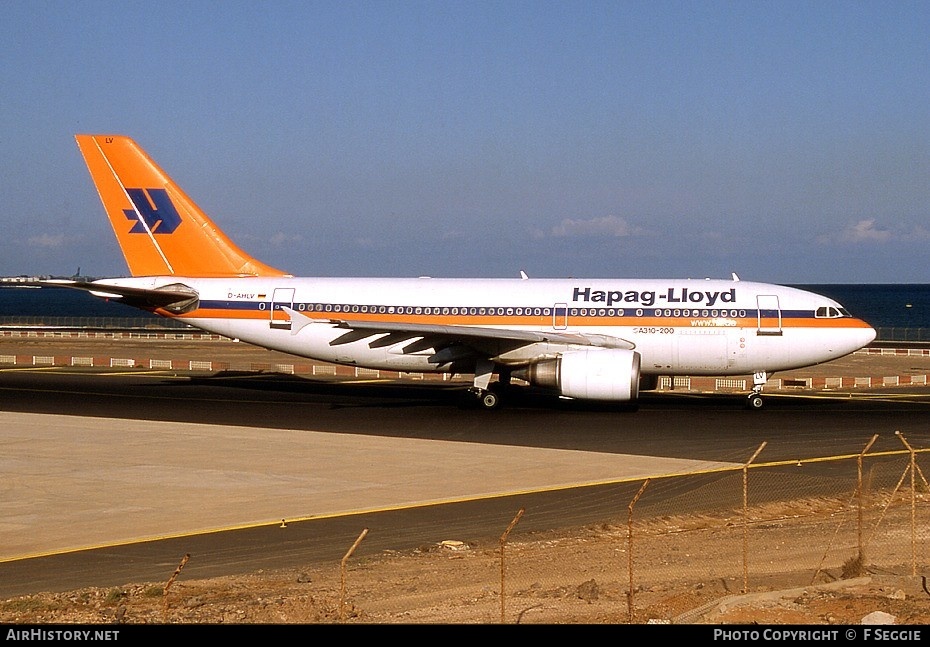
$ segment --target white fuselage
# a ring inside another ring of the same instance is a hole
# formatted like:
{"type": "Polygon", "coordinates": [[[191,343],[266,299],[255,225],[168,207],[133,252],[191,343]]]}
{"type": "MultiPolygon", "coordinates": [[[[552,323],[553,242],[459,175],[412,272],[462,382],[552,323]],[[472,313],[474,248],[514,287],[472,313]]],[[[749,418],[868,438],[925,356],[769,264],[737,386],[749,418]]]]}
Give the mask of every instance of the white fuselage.
{"type": "MultiPolygon", "coordinates": [[[[873,341],[876,332],[866,323],[847,314],[835,300],[794,288],[742,281],[651,279],[436,279],[255,277],[251,278],[193,278],[168,276],[109,279],[99,283],[153,289],[174,284],[186,285],[200,295],[198,308],[177,317],[195,327],[271,349],[328,362],[402,371],[447,371],[449,364],[436,361],[434,348],[410,350],[411,334],[394,344],[372,343],[389,335],[385,332],[347,336],[347,327],[333,322],[384,322],[396,325],[461,326],[603,336],[625,341],[641,355],[643,375],[736,375],[784,370],[817,364],[847,355],[873,341]],[[297,326],[283,306],[307,318],[297,326]]],[[[581,347],[562,341],[538,341],[521,345],[503,344],[489,355],[496,364],[519,367],[581,347]]]]}

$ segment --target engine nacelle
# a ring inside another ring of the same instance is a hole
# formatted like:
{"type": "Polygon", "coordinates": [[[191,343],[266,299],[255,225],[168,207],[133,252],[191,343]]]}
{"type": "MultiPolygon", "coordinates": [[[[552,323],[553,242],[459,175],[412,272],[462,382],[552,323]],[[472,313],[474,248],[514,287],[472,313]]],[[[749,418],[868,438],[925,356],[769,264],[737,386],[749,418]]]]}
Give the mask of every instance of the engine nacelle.
{"type": "Polygon", "coordinates": [[[638,352],[624,349],[586,349],[566,352],[554,359],[541,361],[528,367],[525,373],[530,384],[557,389],[560,394],[572,398],[611,401],[634,401],[639,394],[641,356],[638,352]]]}

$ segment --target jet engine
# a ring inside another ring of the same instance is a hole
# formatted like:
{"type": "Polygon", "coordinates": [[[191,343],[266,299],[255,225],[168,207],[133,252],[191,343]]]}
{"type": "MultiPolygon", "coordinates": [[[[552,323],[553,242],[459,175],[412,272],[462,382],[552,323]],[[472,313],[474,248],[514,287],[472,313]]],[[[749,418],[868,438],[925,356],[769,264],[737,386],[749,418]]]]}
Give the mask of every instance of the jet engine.
{"type": "Polygon", "coordinates": [[[530,365],[523,371],[514,372],[514,377],[523,377],[533,385],[554,388],[562,395],[573,398],[622,402],[635,400],[639,393],[641,355],[637,352],[625,349],[584,349],[564,352],[554,359],[543,360],[530,365]]]}

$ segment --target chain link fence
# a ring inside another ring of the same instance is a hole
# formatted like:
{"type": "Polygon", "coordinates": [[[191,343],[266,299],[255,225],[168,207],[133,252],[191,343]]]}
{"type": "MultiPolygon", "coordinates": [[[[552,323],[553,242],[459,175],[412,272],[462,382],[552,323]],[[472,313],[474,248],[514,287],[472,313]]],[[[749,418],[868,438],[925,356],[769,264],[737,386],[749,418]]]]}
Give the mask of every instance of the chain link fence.
{"type": "Polygon", "coordinates": [[[869,455],[868,446],[856,454],[771,463],[755,463],[693,475],[657,476],[634,484],[617,503],[618,517],[613,521],[575,533],[536,536],[519,534],[519,520],[533,510],[518,510],[497,545],[471,545],[449,541],[383,560],[343,564],[340,573],[342,592],[340,622],[475,623],[577,622],[598,623],[692,623],[706,607],[724,597],[751,592],[821,585],[876,573],[915,577],[930,565],[928,551],[930,535],[930,489],[926,476],[927,450],[912,450],[902,437],[902,450],[869,455]],[[379,586],[353,586],[353,573],[369,583],[375,569],[379,586]]]}
{"type": "Polygon", "coordinates": [[[73,330],[178,330],[197,330],[181,320],[161,317],[151,315],[140,317],[129,318],[97,317],[48,316],[10,316],[0,317],[0,328],[14,329],[73,330]]]}

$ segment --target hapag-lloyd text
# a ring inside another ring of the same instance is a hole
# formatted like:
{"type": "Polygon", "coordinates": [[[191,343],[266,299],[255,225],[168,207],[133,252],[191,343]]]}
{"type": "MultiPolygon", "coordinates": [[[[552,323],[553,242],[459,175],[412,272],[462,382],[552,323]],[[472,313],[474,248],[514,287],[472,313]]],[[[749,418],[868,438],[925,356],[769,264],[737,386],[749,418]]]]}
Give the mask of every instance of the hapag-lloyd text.
{"type": "Polygon", "coordinates": [[[603,303],[609,306],[621,303],[639,304],[647,307],[655,305],[659,300],[672,304],[691,304],[712,307],[718,303],[736,303],[736,288],[723,291],[712,291],[690,290],[686,288],[669,288],[663,293],[647,290],[641,291],[631,290],[627,291],[619,290],[596,290],[589,287],[577,287],[573,288],[572,302],[580,302],[603,303]]]}

